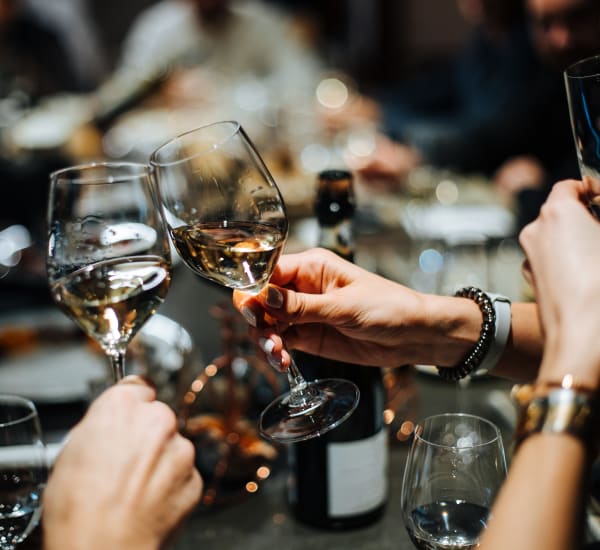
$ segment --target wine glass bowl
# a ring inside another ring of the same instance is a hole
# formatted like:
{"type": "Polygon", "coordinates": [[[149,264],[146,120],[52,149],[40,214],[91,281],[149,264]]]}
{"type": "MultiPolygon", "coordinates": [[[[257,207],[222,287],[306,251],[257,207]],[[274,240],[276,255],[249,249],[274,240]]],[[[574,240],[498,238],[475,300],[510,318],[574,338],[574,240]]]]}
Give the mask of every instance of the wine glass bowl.
{"type": "Polygon", "coordinates": [[[82,329],[85,333],[98,343],[110,360],[115,381],[123,377],[126,348],[131,339],[164,300],[170,285],[171,269],[169,241],[152,186],[151,169],[145,165],[132,163],[92,163],[68,168],[52,173],[48,209],[49,234],[47,260],[48,278],[53,299],[82,329]]]}
{"type": "Polygon", "coordinates": [[[600,173],[600,56],[594,56],[580,61],[567,68],[564,75],[573,134],[582,176],[587,175],[598,177],[600,173]]]}
{"type": "MultiPolygon", "coordinates": [[[[182,134],[167,142],[152,153],[150,163],[154,170],[159,198],[170,235],[176,249],[188,267],[201,276],[227,287],[257,294],[267,285],[284,246],[288,231],[288,220],[282,196],[268,169],[240,124],[234,121],[222,121],[198,128],[182,134]]],[[[316,437],[336,426],[350,415],[358,401],[358,388],[352,383],[344,380],[330,379],[306,383],[293,362],[288,370],[289,393],[277,399],[263,411],[259,425],[261,433],[266,439],[288,443],[316,437]]]]}
{"type": "Polygon", "coordinates": [[[45,447],[42,438],[40,425],[35,405],[30,401],[19,396],[0,394],[0,548],[7,550],[13,549],[28,536],[37,524],[41,513],[41,498],[47,474],[45,447]]]}
{"type": "Polygon", "coordinates": [[[467,550],[477,548],[481,532],[487,524],[493,500],[506,475],[506,461],[500,431],[493,423],[477,416],[456,413],[438,415],[427,418],[415,428],[413,440],[405,468],[401,498],[404,523],[415,546],[422,550],[462,549],[467,550]]]}
{"type": "MultiPolygon", "coordinates": [[[[600,55],[584,59],[572,65],[565,70],[564,75],[571,124],[579,166],[582,178],[588,178],[592,180],[592,187],[596,194],[600,196],[600,55]]],[[[591,201],[590,207],[597,216],[600,212],[600,201],[595,196],[591,201]]]]}
{"type": "Polygon", "coordinates": [[[154,166],[170,234],[176,250],[190,268],[202,276],[228,287],[258,293],[266,285],[281,252],[287,235],[288,225],[284,204],[278,189],[262,161],[237,123],[224,121],[182,134],[164,145],[152,155],[150,163],[154,166]]]}

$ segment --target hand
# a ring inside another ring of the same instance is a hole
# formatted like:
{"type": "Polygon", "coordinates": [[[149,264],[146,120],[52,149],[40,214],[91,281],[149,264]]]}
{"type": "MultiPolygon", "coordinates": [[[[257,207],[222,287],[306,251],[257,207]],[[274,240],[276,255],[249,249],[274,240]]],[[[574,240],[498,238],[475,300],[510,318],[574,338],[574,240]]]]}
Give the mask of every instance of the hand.
{"type": "Polygon", "coordinates": [[[378,124],[381,119],[381,115],[380,108],[376,101],[366,96],[351,93],[344,106],[338,109],[332,109],[324,107],[317,107],[317,113],[318,119],[325,132],[333,134],[346,130],[355,126],[361,126],[367,124],[378,124]]]}
{"type": "Polygon", "coordinates": [[[281,334],[288,347],[334,359],[365,365],[393,367],[409,363],[424,362],[450,366],[462,358],[477,339],[481,323],[481,315],[476,305],[468,300],[427,295],[421,294],[369,272],[323,249],[314,249],[301,253],[282,256],[271,278],[271,285],[257,297],[238,291],[234,291],[234,303],[254,328],[253,336],[271,364],[285,371],[289,365],[289,356],[283,348],[281,334]],[[473,337],[470,341],[466,336],[467,332],[473,337]]]}
{"type": "Polygon", "coordinates": [[[93,403],[81,422],[72,430],[51,474],[44,496],[43,526],[46,550],[85,549],[113,549],[118,550],[157,549],[199,500],[202,488],[201,478],[194,466],[193,444],[178,434],[175,416],[168,406],[155,400],[155,391],[139,379],[128,377],[107,390],[93,403]]]}
{"type": "Polygon", "coordinates": [[[589,200],[599,192],[598,183],[589,179],[585,182],[570,180],[555,184],[537,219],[522,230],[520,240],[527,257],[523,273],[532,285],[537,299],[540,319],[545,335],[544,359],[540,372],[540,378],[549,381],[560,382],[565,374],[571,374],[577,378],[577,383],[598,387],[600,376],[600,339],[597,331],[599,311],[595,305],[600,295],[600,225],[588,209],[589,200]]]}
{"type": "Polygon", "coordinates": [[[372,155],[361,161],[361,165],[356,168],[362,177],[369,181],[376,183],[383,183],[392,184],[396,186],[402,186],[410,172],[420,165],[422,161],[420,154],[413,148],[406,145],[395,142],[383,135],[377,136],[375,152],[372,155]]]}
{"type": "Polygon", "coordinates": [[[519,156],[506,161],[498,170],[494,176],[494,183],[499,190],[509,195],[516,195],[521,191],[527,189],[539,189],[543,187],[546,175],[543,167],[539,161],[533,157],[527,156],[519,156]]]}

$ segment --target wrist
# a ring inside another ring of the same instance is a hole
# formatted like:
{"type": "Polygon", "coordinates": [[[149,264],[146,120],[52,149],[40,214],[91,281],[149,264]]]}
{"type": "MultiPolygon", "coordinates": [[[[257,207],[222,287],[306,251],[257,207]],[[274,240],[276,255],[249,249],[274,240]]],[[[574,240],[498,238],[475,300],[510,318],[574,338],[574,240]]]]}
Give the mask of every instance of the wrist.
{"type": "Polygon", "coordinates": [[[78,520],[76,524],[64,523],[57,529],[44,525],[44,550],[104,550],[108,549],[117,550],[159,550],[161,543],[158,539],[154,539],[151,534],[137,534],[130,529],[123,531],[122,527],[114,523],[108,528],[103,524],[99,531],[96,527],[97,521],[95,518],[91,524],[87,522],[78,520]]]}
{"type": "Polygon", "coordinates": [[[413,332],[411,340],[414,344],[413,355],[414,363],[424,363],[450,367],[460,361],[472,348],[479,338],[481,327],[481,313],[478,306],[471,300],[461,298],[422,294],[420,307],[418,312],[419,318],[414,320],[412,328],[413,332]]]}
{"type": "Polygon", "coordinates": [[[597,391],[600,386],[599,376],[600,368],[600,359],[594,359],[586,345],[577,345],[573,339],[573,345],[566,350],[552,342],[557,342],[547,335],[547,342],[536,381],[540,384],[560,384],[566,376],[572,376],[574,386],[585,388],[590,391],[597,391]]]}
{"type": "Polygon", "coordinates": [[[571,436],[585,444],[590,449],[595,449],[598,431],[596,424],[597,415],[596,411],[597,405],[596,392],[582,386],[575,386],[572,375],[567,375],[559,382],[537,382],[533,385],[515,385],[512,390],[511,395],[517,407],[518,420],[515,432],[515,444],[517,448],[526,439],[532,435],[540,433],[551,435],[571,436]]]}

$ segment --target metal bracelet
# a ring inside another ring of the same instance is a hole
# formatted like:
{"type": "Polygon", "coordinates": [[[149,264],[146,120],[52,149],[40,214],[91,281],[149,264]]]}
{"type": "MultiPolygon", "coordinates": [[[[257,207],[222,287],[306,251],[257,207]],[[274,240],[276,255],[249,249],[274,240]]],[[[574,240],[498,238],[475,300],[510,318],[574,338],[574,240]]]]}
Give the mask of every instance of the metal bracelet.
{"type": "Polygon", "coordinates": [[[491,298],[483,291],[475,287],[465,287],[456,292],[454,296],[468,298],[476,302],[479,307],[482,314],[482,322],[481,329],[478,341],[466,357],[458,364],[452,367],[437,367],[440,377],[449,381],[457,381],[467,376],[477,369],[483,361],[487,353],[494,338],[496,318],[495,310],[491,298]]]}
{"type": "Polygon", "coordinates": [[[512,390],[512,396],[518,408],[518,420],[515,432],[515,450],[528,437],[535,433],[569,434],[581,440],[589,446],[595,446],[597,433],[595,409],[596,396],[587,392],[582,393],[573,389],[551,389],[546,395],[531,396],[531,392],[524,392],[523,386],[518,386],[512,390]]]}

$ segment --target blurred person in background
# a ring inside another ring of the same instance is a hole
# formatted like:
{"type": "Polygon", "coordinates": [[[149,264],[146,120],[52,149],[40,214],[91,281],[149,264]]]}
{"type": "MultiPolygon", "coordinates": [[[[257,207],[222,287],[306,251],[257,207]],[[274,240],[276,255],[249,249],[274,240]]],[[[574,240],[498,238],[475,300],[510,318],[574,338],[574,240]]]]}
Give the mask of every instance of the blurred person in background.
{"type": "Polygon", "coordinates": [[[564,108],[566,101],[561,75],[543,64],[533,45],[526,17],[524,0],[458,0],[457,4],[462,15],[473,27],[465,45],[450,62],[376,96],[380,107],[382,135],[378,136],[375,153],[359,169],[367,179],[388,179],[401,184],[408,173],[421,163],[466,173],[481,172],[490,175],[509,157],[530,151],[546,159],[551,159],[569,143],[570,136],[562,131],[562,125],[568,125],[568,114],[564,108]]]}
{"type": "Polygon", "coordinates": [[[254,80],[265,86],[272,94],[270,101],[292,100],[308,90],[313,90],[320,64],[315,53],[294,34],[289,20],[275,8],[259,1],[209,0],[161,0],[141,12],[133,22],[123,45],[121,59],[116,70],[100,90],[99,98],[131,94],[137,88],[159,88],[163,102],[172,107],[180,107],[188,103],[223,100],[224,87],[243,80],[254,80]]]}
{"type": "Polygon", "coordinates": [[[76,74],[76,84],[79,90],[89,91],[94,90],[107,75],[108,63],[104,45],[100,36],[100,30],[90,11],[91,0],[29,0],[25,0],[28,6],[38,15],[39,19],[56,30],[65,46],[69,62],[76,74]]]}
{"type": "Polygon", "coordinates": [[[3,187],[3,199],[0,208],[0,239],[2,251],[0,255],[0,312],[50,303],[50,298],[45,279],[44,253],[46,236],[45,216],[49,173],[72,162],[70,155],[61,145],[69,130],[69,117],[76,115],[73,108],[85,94],[96,88],[103,74],[103,53],[95,34],[95,27],[86,11],[85,0],[0,0],[0,177],[3,187]]]}
{"type": "MultiPolygon", "coordinates": [[[[596,0],[527,0],[527,8],[535,46],[544,63],[560,74],[572,64],[587,57],[600,53],[600,3],[596,0]]],[[[566,95],[563,103],[557,106],[554,116],[558,116],[564,134],[569,137],[569,143],[549,162],[544,155],[535,154],[533,149],[526,154],[509,159],[500,167],[495,176],[496,184],[503,190],[517,197],[520,209],[522,225],[535,218],[555,181],[568,177],[579,177],[575,148],[569,121],[563,122],[564,114],[568,113],[566,95]]],[[[544,135],[540,132],[539,138],[544,142],[544,135]]]]}
{"type": "MultiPolygon", "coordinates": [[[[32,109],[38,107],[48,98],[62,94],[84,92],[93,84],[77,68],[64,30],[55,25],[27,0],[0,0],[0,176],[3,187],[3,198],[0,210],[0,230],[11,224],[22,224],[35,231],[35,238],[45,234],[44,219],[48,173],[62,165],[65,159],[53,151],[45,150],[40,155],[29,151],[23,154],[10,140],[12,126],[32,109]]],[[[46,128],[39,128],[38,134],[44,135],[46,128]]]]}
{"type": "Polygon", "coordinates": [[[492,178],[498,189],[516,200],[519,227],[523,227],[536,217],[554,182],[567,178],[580,177],[569,119],[562,72],[572,63],[600,52],[600,3],[595,0],[527,0],[523,2],[494,0],[458,0],[464,16],[476,24],[472,39],[446,78],[435,75],[420,82],[415,95],[409,87],[406,97],[399,93],[398,100],[382,101],[384,135],[379,136],[377,151],[361,169],[366,178],[383,178],[402,183],[410,170],[423,163],[464,171],[482,171],[492,178]],[[416,96],[417,110],[413,112],[410,98],[416,96]],[[445,102],[441,98],[459,98],[459,103],[445,102]],[[459,93],[454,95],[448,83],[454,83],[459,93]],[[419,106],[429,110],[425,115],[419,106]]]}
{"type": "MultiPolygon", "coordinates": [[[[0,98],[3,103],[2,115],[7,116],[7,112],[26,108],[34,104],[44,97],[62,92],[79,92],[85,87],[74,65],[63,35],[46,21],[24,0],[0,0],[0,98]]],[[[6,125],[8,121],[4,120],[2,126],[6,125]]]]}

